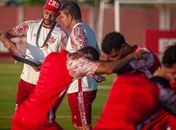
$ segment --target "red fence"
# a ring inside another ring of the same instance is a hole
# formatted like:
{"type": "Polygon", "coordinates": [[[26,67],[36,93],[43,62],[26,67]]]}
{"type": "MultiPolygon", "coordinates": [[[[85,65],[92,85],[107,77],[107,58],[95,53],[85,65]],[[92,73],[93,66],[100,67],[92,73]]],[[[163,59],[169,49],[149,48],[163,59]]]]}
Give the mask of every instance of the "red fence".
{"type": "MultiPolygon", "coordinates": [[[[126,38],[127,42],[131,44],[145,45],[145,31],[148,29],[153,29],[158,30],[159,28],[159,9],[156,7],[145,8],[143,7],[123,7],[122,5],[120,12],[120,19],[121,29],[122,35],[123,33],[126,38]]],[[[19,8],[15,7],[0,7],[0,15],[1,19],[0,26],[0,33],[6,31],[10,28],[13,27],[19,23],[19,8]]],[[[96,33],[97,34],[101,32],[97,32],[98,26],[98,13],[99,15],[98,9],[96,9],[88,7],[82,7],[82,12],[83,20],[89,24],[96,33]]],[[[114,31],[114,11],[113,7],[111,7],[105,9],[104,19],[103,36],[109,32],[114,31]]],[[[23,8],[24,12],[23,11],[24,16],[24,20],[34,19],[38,19],[42,17],[42,8],[40,7],[27,7],[23,8]]],[[[172,9],[171,10],[171,28],[172,30],[176,29],[176,9],[174,8],[172,9]]],[[[3,48],[0,42],[0,52],[3,48]]]]}
{"type": "Polygon", "coordinates": [[[152,30],[147,30],[146,33],[146,47],[150,49],[154,52],[161,58],[162,55],[165,50],[168,46],[176,44],[176,30],[174,31],[168,31],[152,30]]]}

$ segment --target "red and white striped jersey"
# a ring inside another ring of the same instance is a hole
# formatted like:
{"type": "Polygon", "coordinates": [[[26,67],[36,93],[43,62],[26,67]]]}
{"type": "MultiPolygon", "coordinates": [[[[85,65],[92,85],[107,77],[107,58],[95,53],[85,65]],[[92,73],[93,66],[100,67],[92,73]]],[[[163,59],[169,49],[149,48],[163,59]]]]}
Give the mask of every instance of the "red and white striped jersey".
{"type": "MultiPolygon", "coordinates": [[[[26,38],[26,54],[31,58],[40,62],[44,62],[43,61],[48,54],[52,52],[56,52],[60,50],[63,45],[66,45],[67,39],[68,38],[67,35],[57,23],[56,24],[53,30],[49,39],[46,43],[44,43],[47,36],[50,30],[50,28],[45,28],[47,27],[42,26],[38,40],[38,44],[40,47],[37,46],[36,41],[37,33],[42,20],[28,20],[30,21],[26,21],[19,25],[14,28],[13,29],[19,37],[20,36],[25,36],[26,38]],[[42,47],[40,46],[45,45],[42,47]]],[[[26,64],[24,64],[23,70],[21,76],[21,78],[25,81],[29,83],[36,84],[38,80],[39,72],[37,72],[30,66],[26,64]]]]}
{"type": "MultiPolygon", "coordinates": [[[[95,35],[91,28],[85,23],[83,22],[79,22],[81,23],[78,23],[73,27],[72,32],[71,32],[67,43],[66,50],[70,52],[75,52],[82,48],[86,46],[91,46],[95,48],[99,51],[99,50],[96,39],[95,35]]],[[[82,90],[85,91],[89,91],[97,89],[97,83],[95,79],[91,77],[83,77],[82,79],[81,77],[82,85],[82,90]]],[[[68,90],[67,93],[71,93],[78,92],[78,80],[74,80],[70,85],[68,90]]]]}

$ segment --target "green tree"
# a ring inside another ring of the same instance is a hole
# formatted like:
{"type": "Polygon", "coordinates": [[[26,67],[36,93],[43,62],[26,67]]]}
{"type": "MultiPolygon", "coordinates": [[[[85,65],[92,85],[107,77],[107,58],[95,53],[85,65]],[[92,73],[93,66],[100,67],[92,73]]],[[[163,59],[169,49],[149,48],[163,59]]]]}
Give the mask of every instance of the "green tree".
{"type": "Polygon", "coordinates": [[[27,6],[43,6],[45,4],[46,0],[25,0],[23,4],[27,6]]]}

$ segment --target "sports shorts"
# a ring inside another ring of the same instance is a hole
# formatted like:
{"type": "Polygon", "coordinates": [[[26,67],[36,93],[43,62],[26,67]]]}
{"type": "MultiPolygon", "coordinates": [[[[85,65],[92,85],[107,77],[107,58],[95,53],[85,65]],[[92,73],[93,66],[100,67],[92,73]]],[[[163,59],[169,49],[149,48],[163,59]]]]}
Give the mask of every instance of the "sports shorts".
{"type": "Polygon", "coordinates": [[[68,95],[68,103],[70,107],[70,109],[72,116],[72,123],[78,125],[76,126],[82,127],[80,126],[90,125],[91,123],[92,115],[91,117],[92,109],[92,104],[96,96],[97,90],[92,90],[94,91],[79,92],[66,94],[68,95]]]}
{"type": "Polygon", "coordinates": [[[21,79],[19,82],[18,87],[17,95],[16,102],[16,106],[19,107],[19,105],[20,105],[27,99],[34,89],[36,85],[29,83],[21,79]]]}

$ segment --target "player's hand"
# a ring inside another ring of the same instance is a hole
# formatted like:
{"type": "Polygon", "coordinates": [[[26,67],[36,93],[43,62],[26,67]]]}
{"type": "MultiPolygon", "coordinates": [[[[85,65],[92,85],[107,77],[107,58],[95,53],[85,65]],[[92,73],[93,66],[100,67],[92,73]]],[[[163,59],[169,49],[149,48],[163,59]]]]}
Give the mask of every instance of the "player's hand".
{"type": "Polygon", "coordinates": [[[93,77],[97,82],[101,82],[106,80],[107,79],[103,76],[105,75],[99,74],[94,74],[93,77]]]}
{"type": "Polygon", "coordinates": [[[14,42],[10,41],[9,41],[5,43],[6,48],[11,52],[15,52],[13,51],[18,50],[16,44],[14,42]]]}
{"type": "Polygon", "coordinates": [[[134,54],[134,58],[137,60],[142,60],[140,59],[147,60],[147,56],[146,55],[148,52],[144,50],[140,50],[137,52],[132,53],[134,54]]]}

